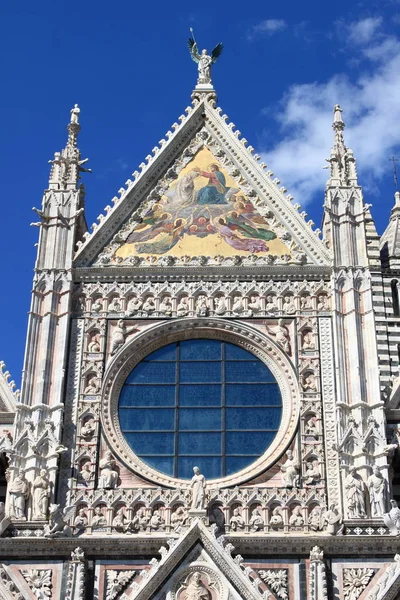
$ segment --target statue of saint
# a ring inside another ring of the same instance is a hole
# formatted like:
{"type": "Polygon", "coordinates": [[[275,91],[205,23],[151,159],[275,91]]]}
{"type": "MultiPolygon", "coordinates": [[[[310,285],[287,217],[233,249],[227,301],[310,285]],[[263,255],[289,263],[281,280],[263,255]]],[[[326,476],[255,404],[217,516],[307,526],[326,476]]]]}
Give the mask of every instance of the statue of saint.
{"type": "Polygon", "coordinates": [[[366,518],[364,483],[360,476],[357,473],[355,468],[353,467],[350,472],[345,481],[345,493],[347,502],[348,514],[349,518],[366,518]]]}
{"type": "Polygon", "coordinates": [[[232,531],[243,530],[245,526],[245,522],[238,508],[234,508],[233,514],[230,520],[230,526],[232,531]]]}
{"type": "Polygon", "coordinates": [[[117,487],[118,479],[118,473],[116,469],[116,463],[110,451],[107,451],[104,458],[100,462],[99,467],[100,465],[101,474],[99,480],[99,488],[108,489],[114,489],[117,487]]]}
{"type": "Polygon", "coordinates": [[[41,469],[39,475],[35,479],[33,483],[33,519],[47,519],[50,493],[50,485],[49,481],[47,477],[47,472],[45,469],[41,469]]]}
{"type": "Polygon", "coordinates": [[[287,459],[285,463],[281,466],[281,470],[283,474],[283,482],[285,487],[298,487],[299,481],[299,465],[297,460],[294,456],[293,452],[289,449],[286,453],[287,459]]]}
{"type": "Polygon", "coordinates": [[[191,578],[189,583],[185,589],[182,594],[182,600],[211,600],[211,595],[201,580],[201,572],[196,571],[191,578]]]}
{"type": "Polygon", "coordinates": [[[197,84],[202,85],[207,84],[212,85],[211,78],[211,66],[217,61],[223,50],[223,43],[218,43],[209,55],[206,49],[201,50],[203,51],[199,55],[197,44],[193,36],[188,39],[188,47],[192,60],[198,64],[198,79],[197,84]]]}
{"type": "Polygon", "coordinates": [[[371,510],[371,517],[381,516],[385,513],[386,495],[386,481],[382,474],[377,466],[375,466],[372,473],[368,479],[367,486],[369,491],[371,510]]]}
{"type": "Polygon", "coordinates": [[[255,532],[264,528],[264,522],[259,507],[255,507],[253,510],[252,515],[250,519],[249,524],[251,531],[255,532]]]}
{"type": "Polygon", "coordinates": [[[71,109],[70,114],[71,112],[70,123],[79,124],[79,118],[80,110],[77,103],[76,105],[75,103],[74,108],[71,109]]]}
{"type": "Polygon", "coordinates": [[[26,520],[25,511],[26,500],[29,498],[29,484],[25,477],[24,469],[20,469],[17,475],[9,487],[10,507],[9,515],[11,519],[20,520],[26,520]]]}
{"type": "Polygon", "coordinates": [[[204,509],[205,497],[205,493],[206,481],[204,475],[201,474],[198,466],[193,467],[194,475],[192,478],[190,486],[192,493],[191,510],[200,510],[204,509]]]}

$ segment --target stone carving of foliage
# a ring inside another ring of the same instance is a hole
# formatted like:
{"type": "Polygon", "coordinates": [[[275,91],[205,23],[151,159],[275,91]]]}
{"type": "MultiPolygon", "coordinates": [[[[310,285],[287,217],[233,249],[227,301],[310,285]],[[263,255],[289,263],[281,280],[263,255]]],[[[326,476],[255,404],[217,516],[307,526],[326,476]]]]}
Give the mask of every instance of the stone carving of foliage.
{"type": "Polygon", "coordinates": [[[106,600],[115,600],[119,595],[119,593],[126,589],[128,585],[134,577],[136,572],[133,570],[121,570],[119,571],[110,569],[106,571],[106,600]]]}
{"type": "Polygon", "coordinates": [[[357,600],[370,582],[375,573],[374,569],[364,568],[353,568],[351,569],[343,569],[343,588],[344,600],[357,600]]]}
{"type": "Polygon", "coordinates": [[[259,571],[259,575],[266,584],[279,600],[289,600],[288,591],[288,575],[286,570],[280,569],[272,569],[270,570],[263,570],[259,571]]]}
{"type": "Polygon", "coordinates": [[[21,570],[21,572],[27,582],[35,597],[40,600],[44,600],[47,598],[51,598],[52,592],[51,593],[52,581],[52,573],[51,569],[42,570],[36,569],[21,570]]]}

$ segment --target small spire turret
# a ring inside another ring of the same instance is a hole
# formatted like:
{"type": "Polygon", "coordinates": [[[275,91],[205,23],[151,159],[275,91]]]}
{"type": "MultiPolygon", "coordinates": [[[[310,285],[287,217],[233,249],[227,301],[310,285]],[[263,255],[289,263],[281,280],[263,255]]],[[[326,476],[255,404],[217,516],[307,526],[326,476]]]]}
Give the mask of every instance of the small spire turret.
{"type": "Polygon", "coordinates": [[[345,145],[343,132],[346,124],[343,120],[341,107],[338,104],[334,106],[333,115],[333,122],[332,127],[334,131],[334,141],[330,156],[326,161],[330,163],[331,175],[328,185],[357,185],[357,176],[355,158],[352,150],[345,145]]]}

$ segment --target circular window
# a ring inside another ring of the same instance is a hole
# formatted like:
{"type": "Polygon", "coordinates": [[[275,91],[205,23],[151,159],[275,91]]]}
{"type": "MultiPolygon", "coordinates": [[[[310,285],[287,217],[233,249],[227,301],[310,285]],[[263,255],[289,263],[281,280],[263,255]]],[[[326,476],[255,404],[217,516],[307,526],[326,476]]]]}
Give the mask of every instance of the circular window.
{"type": "Polygon", "coordinates": [[[125,381],[119,399],[119,419],[122,432],[127,442],[137,456],[151,467],[170,476],[186,479],[191,478],[193,466],[197,464],[207,479],[215,479],[236,473],[263,455],[274,439],[279,428],[282,415],[282,402],[280,390],[275,378],[268,367],[254,355],[243,348],[227,342],[207,339],[193,339],[173,343],[163,347],[149,355],[136,365],[125,381]]]}

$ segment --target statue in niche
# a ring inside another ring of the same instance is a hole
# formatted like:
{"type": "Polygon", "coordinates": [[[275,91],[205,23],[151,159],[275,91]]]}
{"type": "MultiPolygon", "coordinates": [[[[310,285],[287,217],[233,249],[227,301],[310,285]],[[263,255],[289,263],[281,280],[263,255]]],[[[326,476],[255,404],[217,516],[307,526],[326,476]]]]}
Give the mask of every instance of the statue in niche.
{"type": "Polygon", "coordinates": [[[107,526],[107,522],[106,518],[103,513],[102,508],[103,507],[97,506],[94,510],[94,515],[93,515],[91,524],[92,528],[98,528],[107,526]]]}
{"type": "Polygon", "coordinates": [[[91,440],[94,435],[96,430],[95,426],[94,421],[93,419],[89,419],[82,425],[81,430],[81,435],[84,439],[86,441],[91,440]]]}
{"type": "Polygon", "coordinates": [[[150,525],[150,529],[154,531],[158,530],[164,526],[165,522],[159,510],[155,510],[150,518],[149,525],[150,525]]]}
{"type": "Polygon", "coordinates": [[[282,311],[287,314],[293,314],[296,312],[296,308],[294,302],[293,296],[289,295],[288,295],[284,297],[282,311]]]}
{"type": "Polygon", "coordinates": [[[305,350],[310,350],[315,349],[315,340],[313,332],[310,330],[308,330],[303,333],[302,340],[302,349],[305,350]]]}
{"type": "Polygon", "coordinates": [[[311,297],[307,295],[305,295],[300,297],[300,306],[301,310],[311,310],[312,308],[311,297]]]}
{"type": "Polygon", "coordinates": [[[118,479],[119,475],[116,469],[116,462],[112,456],[111,451],[106,451],[105,456],[99,463],[101,474],[99,480],[99,488],[108,489],[114,489],[117,487],[118,479]]]}
{"type": "Polygon", "coordinates": [[[287,460],[284,464],[280,466],[283,477],[283,485],[289,488],[298,487],[299,483],[299,470],[300,466],[297,460],[294,456],[293,451],[289,449],[286,453],[287,460]]]}
{"type": "Polygon", "coordinates": [[[96,299],[95,299],[92,305],[92,312],[97,313],[101,312],[103,309],[103,305],[101,301],[102,300],[98,298],[96,299]]]}
{"type": "Polygon", "coordinates": [[[114,297],[108,308],[109,312],[116,313],[122,312],[121,311],[121,304],[118,298],[116,297],[114,297]]]}
{"type": "Polygon", "coordinates": [[[141,309],[143,305],[143,301],[139,298],[135,297],[132,297],[128,302],[126,311],[126,315],[129,316],[136,314],[141,309]]]}
{"type": "Polygon", "coordinates": [[[148,525],[150,517],[149,516],[147,511],[145,507],[140,507],[137,511],[133,520],[132,521],[131,525],[132,529],[139,531],[145,531],[148,525]]]}
{"type": "Polygon", "coordinates": [[[87,527],[88,523],[88,520],[86,514],[85,509],[80,509],[74,521],[74,528],[75,528],[79,530],[83,530],[87,527]]]}
{"type": "Polygon", "coordinates": [[[216,316],[221,316],[225,314],[227,308],[225,296],[216,296],[214,300],[215,309],[214,311],[216,316]]]}
{"type": "Polygon", "coordinates": [[[322,294],[318,296],[318,304],[317,306],[318,310],[322,311],[326,311],[329,310],[328,298],[327,297],[325,294],[322,294]]]}
{"type": "Polygon", "coordinates": [[[322,527],[322,512],[321,507],[317,506],[315,506],[311,511],[308,518],[308,524],[311,530],[313,531],[317,531],[321,529],[322,527]]]}
{"type": "Polygon", "coordinates": [[[383,517],[384,523],[388,528],[391,535],[400,535],[400,509],[395,499],[391,499],[390,502],[391,507],[389,512],[384,514],[383,517]]]}
{"type": "Polygon", "coordinates": [[[256,506],[253,510],[252,515],[249,522],[249,526],[252,532],[256,532],[263,529],[264,525],[264,521],[262,517],[260,508],[256,506]]]}
{"type": "Polygon", "coordinates": [[[343,528],[342,523],[342,518],[335,504],[331,504],[322,516],[323,527],[324,527],[328,535],[335,535],[340,534],[343,528]]]}
{"type": "Polygon", "coordinates": [[[318,461],[316,460],[314,461],[308,461],[306,465],[306,470],[304,474],[304,483],[309,486],[312,485],[318,485],[321,481],[321,473],[319,467],[318,461]]]}
{"type": "Polygon", "coordinates": [[[287,354],[291,354],[290,342],[290,338],[289,334],[288,329],[284,324],[284,319],[278,319],[278,324],[272,327],[267,327],[267,332],[274,336],[277,343],[287,354]]]}
{"type": "Polygon", "coordinates": [[[261,301],[259,296],[254,295],[252,296],[251,296],[248,304],[248,308],[251,312],[252,314],[254,313],[258,313],[261,309],[261,301]]]}
{"type": "Polygon", "coordinates": [[[309,417],[309,418],[306,422],[304,427],[304,431],[306,438],[306,442],[313,441],[318,441],[319,437],[318,418],[314,415],[313,415],[309,417]]]}
{"type": "Polygon", "coordinates": [[[211,600],[211,595],[203,583],[201,579],[202,575],[200,572],[196,571],[190,579],[188,584],[180,596],[180,600],[211,600]]]}
{"type": "Polygon", "coordinates": [[[188,519],[188,513],[185,507],[181,506],[178,506],[171,516],[171,524],[175,532],[178,533],[181,531],[186,524],[188,519]]]}
{"type": "Polygon", "coordinates": [[[127,526],[126,525],[126,518],[124,512],[124,508],[120,507],[117,511],[112,523],[113,528],[118,531],[126,531],[127,526]]]}
{"type": "Polygon", "coordinates": [[[134,326],[127,327],[121,318],[117,323],[117,324],[112,333],[111,339],[111,343],[110,354],[112,356],[125,344],[125,340],[128,335],[133,332],[139,330],[134,326]]]}
{"type": "Polygon", "coordinates": [[[194,474],[192,478],[190,486],[192,498],[191,503],[191,510],[203,510],[205,502],[205,495],[206,481],[204,475],[201,474],[199,467],[195,466],[193,469],[194,474]]]}
{"type": "Polygon", "coordinates": [[[188,40],[188,47],[192,60],[198,64],[198,78],[197,85],[211,85],[211,66],[216,63],[223,50],[223,43],[218,43],[209,55],[206,49],[204,49],[199,53],[196,41],[193,36],[190,36],[188,40]]]}
{"type": "Polygon", "coordinates": [[[88,345],[88,351],[90,352],[97,353],[101,351],[101,348],[99,338],[99,336],[96,332],[94,335],[93,333],[91,340],[88,345]]]}
{"type": "Polygon", "coordinates": [[[183,317],[187,315],[189,311],[189,301],[187,297],[186,296],[182,296],[177,306],[177,316],[179,317],[183,317]]]}
{"type": "Polygon", "coordinates": [[[155,302],[153,297],[152,296],[148,296],[145,301],[143,305],[143,312],[147,313],[146,314],[154,312],[156,307],[155,306],[155,302]]]}
{"type": "Polygon", "coordinates": [[[10,503],[9,518],[17,520],[26,520],[25,511],[26,501],[29,496],[29,484],[25,477],[25,473],[23,469],[19,469],[18,473],[8,488],[10,503]]]}
{"type": "Polygon", "coordinates": [[[302,387],[305,392],[315,392],[317,391],[317,387],[316,383],[315,376],[312,372],[307,372],[304,376],[302,380],[302,387]]]}
{"type": "Polygon", "coordinates": [[[49,502],[50,494],[50,483],[45,469],[41,469],[39,475],[35,479],[33,483],[33,519],[39,519],[37,520],[47,519],[48,513],[49,502]]]}
{"type": "Polygon", "coordinates": [[[265,308],[267,313],[276,313],[278,309],[275,300],[275,296],[271,295],[268,295],[266,299],[266,303],[265,308]]]}
{"type": "Polygon", "coordinates": [[[272,515],[270,519],[270,525],[274,527],[283,526],[284,524],[282,507],[278,506],[273,509],[272,515]]]}
{"type": "Polygon", "coordinates": [[[100,389],[100,383],[98,378],[95,374],[87,381],[87,385],[84,389],[84,394],[91,395],[96,395],[99,393],[100,389]]]}
{"type": "Polygon", "coordinates": [[[236,314],[242,314],[244,311],[244,301],[242,297],[238,295],[233,298],[232,308],[232,312],[236,314]]]}
{"type": "Polygon", "coordinates": [[[165,296],[159,306],[159,312],[164,314],[167,316],[171,316],[172,312],[172,304],[171,299],[169,296],[165,296]]]}
{"type": "Polygon", "coordinates": [[[93,478],[93,474],[90,467],[90,463],[86,461],[82,466],[80,471],[78,475],[78,478],[79,482],[85,484],[83,485],[88,485],[93,478]]]}
{"type": "Polygon", "coordinates": [[[304,519],[302,515],[302,510],[301,506],[297,505],[293,508],[292,514],[289,520],[289,525],[299,527],[304,525],[304,519]]]}
{"type": "Polygon", "coordinates": [[[243,530],[245,526],[245,522],[243,518],[240,513],[239,509],[235,508],[232,516],[230,519],[230,527],[232,531],[243,530]]]}
{"type": "Polygon", "coordinates": [[[202,317],[204,317],[208,315],[208,310],[209,312],[207,300],[206,295],[202,294],[198,296],[195,307],[196,315],[202,317]]]}
{"type": "Polygon", "coordinates": [[[345,494],[349,518],[366,518],[364,482],[357,473],[356,469],[352,467],[345,481],[345,494]]]}
{"type": "Polygon", "coordinates": [[[370,476],[367,481],[367,486],[369,491],[369,495],[371,510],[371,517],[380,516],[384,515],[386,504],[386,492],[387,488],[385,479],[377,466],[373,467],[373,472],[370,476]]]}

